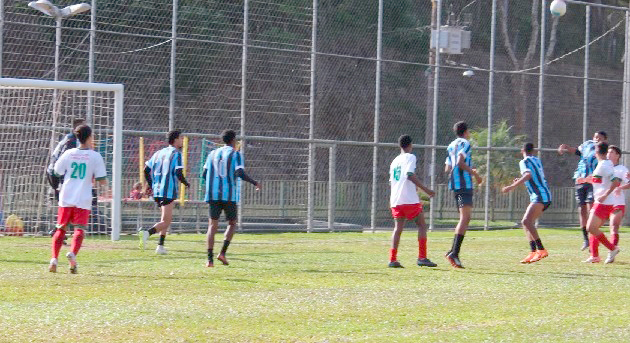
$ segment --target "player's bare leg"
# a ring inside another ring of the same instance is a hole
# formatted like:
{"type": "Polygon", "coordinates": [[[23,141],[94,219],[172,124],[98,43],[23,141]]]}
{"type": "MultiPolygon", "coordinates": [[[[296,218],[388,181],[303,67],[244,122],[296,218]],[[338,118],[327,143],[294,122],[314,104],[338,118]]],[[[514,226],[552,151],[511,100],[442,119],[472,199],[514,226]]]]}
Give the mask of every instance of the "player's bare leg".
{"type": "Polygon", "coordinates": [[[535,245],[536,251],[532,254],[531,252],[521,263],[530,263],[539,261],[539,260],[548,256],[547,252],[543,246],[536,228],[536,220],[542,215],[545,205],[541,203],[530,203],[525,213],[521,223],[531,244],[535,245]]]}
{"type": "Polygon", "coordinates": [[[236,218],[231,220],[228,220],[228,225],[226,230],[224,234],[224,243],[222,248],[221,251],[217,257],[217,259],[223,263],[223,265],[229,265],[228,261],[225,255],[226,255],[227,250],[236,230],[237,222],[236,218]]]}
{"type": "Polygon", "coordinates": [[[394,224],[394,229],[392,232],[391,240],[392,240],[390,251],[390,261],[388,266],[394,268],[404,268],[397,259],[397,252],[400,240],[401,235],[403,231],[405,222],[406,222],[405,218],[395,218],[394,220],[395,226],[394,224]]]}
{"type": "Polygon", "coordinates": [[[455,236],[453,241],[453,245],[450,251],[446,255],[447,260],[450,262],[453,267],[458,268],[464,268],[459,258],[459,251],[469,224],[471,218],[472,210],[472,206],[468,205],[459,208],[460,219],[455,229],[455,236]]]}
{"type": "Polygon", "coordinates": [[[587,229],[586,229],[592,204],[591,203],[587,203],[583,205],[580,205],[579,210],[579,217],[580,227],[582,228],[583,238],[583,245],[581,249],[583,251],[589,248],[589,240],[588,233],[587,229]]]}
{"type": "Polygon", "coordinates": [[[169,204],[161,207],[161,221],[155,225],[154,225],[153,229],[160,233],[160,237],[158,245],[156,249],[156,253],[162,255],[168,254],[164,246],[164,242],[166,237],[167,232],[171,224],[172,220],[172,212],[175,204],[176,203],[172,202],[169,204]]]}
{"type": "MultiPolygon", "coordinates": [[[[587,228],[589,232],[593,237],[590,242],[591,246],[591,252],[595,251],[595,244],[597,241],[603,245],[610,250],[607,260],[614,260],[615,256],[619,253],[619,249],[614,245],[606,238],[604,233],[599,229],[604,223],[606,221],[593,214],[588,219],[587,228]]],[[[596,257],[592,255],[591,258],[596,257]]]]}
{"type": "Polygon", "coordinates": [[[421,213],[416,217],[415,221],[418,231],[418,235],[419,251],[417,263],[419,266],[434,267],[438,265],[431,261],[427,257],[427,229],[426,224],[423,213],[421,213]]]}
{"type": "Polygon", "coordinates": [[[213,254],[214,238],[218,230],[219,224],[219,220],[209,219],[207,233],[206,238],[207,244],[208,258],[206,266],[209,267],[214,267],[213,260],[213,254]]]}

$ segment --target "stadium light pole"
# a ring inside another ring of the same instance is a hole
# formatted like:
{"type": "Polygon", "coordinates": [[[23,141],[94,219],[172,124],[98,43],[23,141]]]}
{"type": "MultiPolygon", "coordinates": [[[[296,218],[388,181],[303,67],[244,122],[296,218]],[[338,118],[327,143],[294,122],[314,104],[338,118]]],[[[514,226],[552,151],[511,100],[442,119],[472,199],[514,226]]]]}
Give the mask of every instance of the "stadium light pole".
{"type": "Polygon", "coordinates": [[[29,3],[28,6],[33,8],[55,19],[56,23],[55,56],[54,79],[56,81],[58,80],[59,72],[59,62],[60,54],[61,36],[62,20],[70,17],[90,10],[91,6],[86,3],[81,3],[68,6],[61,9],[54,5],[48,0],[37,0],[29,3]]]}

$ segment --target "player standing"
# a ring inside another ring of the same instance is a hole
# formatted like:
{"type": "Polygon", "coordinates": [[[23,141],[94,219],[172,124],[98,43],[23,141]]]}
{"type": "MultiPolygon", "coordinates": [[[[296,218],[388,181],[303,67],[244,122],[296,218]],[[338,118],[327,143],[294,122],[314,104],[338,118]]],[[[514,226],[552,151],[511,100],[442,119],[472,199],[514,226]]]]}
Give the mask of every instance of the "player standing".
{"type": "Polygon", "coordinates": [[[401,135],[398,140],[401,152],[392,162],[389,169],[391,190],[390,199],[390,204],[393,217],[395,221],[395,226],[392,235],[392,244],[390,252],[390,261],[388,266],[394,268],[404,268],[397,259],[397,252],[401,236],[404,226],[406,220],[413,221],[417,224],[418,234],[419,253],[417,262],[418,266],[434,267],[438,266],[427,258],[427,243],[426,226],[423,214],[423,209],[416,188],[417,186],[430,197],[434,197],[434,192],[422,184],[415,174],[416,164],[417,159],[415,155],[411,154],[412,148],[412,138],[408,135],[401,135]]]}
{"type": "Polygon", "coordinates": [[[474,168],[472,168],[472,159],[471,146],[468,140],[470,134],[466,123],[462,121],[455,123],[453,130],[458,137],[448,145],[447,151],[448,155],[445,164],[445,172],[449,174],[449,189],[454,192],[455,199],[459,210],[459,221],[455,229],[455,233],[453,243],[451,250],[446,253],[446,257],[453,267],[458,268],[464,268],[459,258],[460,249],[471,217],[473,202],[473,182],[472,177],[474,176],[477,183],[481,185],[482,179],[474,168]]]}
{"type": "Polygon", "coordinates": [[[542,163],[539,158],[533,155],[534,151],[534,143],[525,143],[521,151],[524,159],[519,162],[521,177],[517,179],[510,185],[503,188],[502,192],[507,193],[524,183],[530,196],[530,203],[528,206],[521,222],[526,235],[529,241],[531,251],[527,257],[520,262],[523,263],[531,263],[536,262],[548,256],[548,252],[544,248],[536,228],[536,221],[551,204],[552,197],[544,173],[542,163]]]}
{"type": "Polygon", "coordinates": [[[92,204],[92,179],[106,187],[106,170],[102,155],[90,149],[93,145],[93,137],[91,128],[86,125],[80,125],[73,131],[80,143],[79,148],[73,148],[64,152],[54,164],[54,172],[57,177],[65,176],[59,196],[59,203],[57,223],[57,229],[52,238],[52,257],[49,267],[49,272],[56,272],[59,252],[68,227],[73,228],[74,232],[71,244],[71,251],[66,254],[70,264],[70,273],[77,274],[77,268],[76,257],[81,247],[84,236],[84,231],[88,223],[92,204]]]}
{"type": "Polygon", "coordinates": [[[209,212],[210,216],[207,234],[207,267],[213,267],[213,255],[214,237],[218,229],[220,214],[225,211],[225,216],[228,221],[228,225],[224,235],[223,247],[217,257],[224,265],[228,265],[226,254],[227,250],[235,232],[237,217],[237,206],[240,200],[240,190],[241,184],[239,178],[253,184],[257,190],[261,190],[261,185],[246,174],[244,168],[244,161],[241,153],[235,149],[236,133],[232,130],[226,130],[221,133],[225,146],[214,150],[209,153],[203,170],[202,177],[206,182],[205,200],[209,205],[209,212]]]}
{"type": "Polygon", "coordinates": [[[598,161],[595,156],[596,144],[603,142],[607,142],[607,134],[603,131],[597,131],[594,135],[592,140],[588,140],[584,142],[577,148],[565,144],[561,144],[558,149],[558,153],[561,155],[567,152],[571,154],[575,154],[580,157],[577,167],[574,174],[575,186],[575,192],[576,200],[580,208],[580,215],[579,219],[582,230],[584,243],[581,250],[586,250],[589,246],[589,240],[588,233],[586,228],[589,215],[594,199],[593,192],[593,185],[589,183],[578,183],[576,179],[589,177],[597,166],[598,161]]]}
{"type": "Polygon", "coordinates": [[[140,245],[144,250],[149,237],[159,231],[160,237],[158,245],[156,249],[156,253],[162,255],[168,254],[164,246],[165,237],[172,220],[172,213],[174,205],[174,201],[178,198],[179,181],[188,187],[190,186],[183,174],[183,169],[182,158],[180,150],[183,145],[183,137],[178,129],[168,132],[167,137],[169,146],[158,151],[146,162],[144,171],[147,184],[145,192],[148,195],[153,195],[154,200],[161,209],[161,221],[155,224],[148,230],[142,228],[139,229],[140,245]]]}
{"type": "Polygon", "coordinates": [[[588,182],[593,184],[593,189],[595,202],[591,210],[587,224],[587,229],[591,235],[590,240],[591,256],[583,262],[592,263],[600,262],[597,249],[597,242],[601,243],[610,250],[606,262],[613,261],[615,257],[620,251],[613,243],[609,242],[604,233],[599,230],[602,224],[610,217],[614,210],[614,198],[610,196],[620,184],[620,178],[615,175],[614,166],[612,162],[606,159],[608,151],[608,144],[605,142],[601,142],[596,145],[596,156],[598,160],[598,164],[591,177],[575,179],[580,183],[588,182]]]}

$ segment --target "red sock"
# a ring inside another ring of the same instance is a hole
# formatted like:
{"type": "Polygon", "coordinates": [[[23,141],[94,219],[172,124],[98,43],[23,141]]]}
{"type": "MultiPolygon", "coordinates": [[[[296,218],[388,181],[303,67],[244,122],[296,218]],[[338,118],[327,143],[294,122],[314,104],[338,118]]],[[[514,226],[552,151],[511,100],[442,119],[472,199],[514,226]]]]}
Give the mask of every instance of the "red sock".
{"type": "Polygon", "coordinates": [[[75,256],[79,254],[78,253],[81,247],[84,237],[84,231],[81,229],[76,229],[74,233],[73,238],[71,244],[71,250],[74,254],[75,256]]]}
{"type": "Polygon", "coordinates": [[[598,249],[599,245],[599,241],[598,240],[594,235],[590,234],[589,237],[589,244],[592,258],[593,257],[599,257],[598,249]]]}
{"type": "Polygon", "coordinates": [[[61,249],[66,232],[65,231],[61,229],[57,229],[54,234],[52,238],[52,243],[51,247],[52,257],[54,258],[58,258],[60,250],[61,249]]]}
{"type": "Polygon", "coordinates": [[[602,244],[603,245],[610,250],[614,250],[616,248],[606,237],[604,233],[600,233],[597,237],[596,235],[597,238],[602,244]]]}
{"type": "Polygon", "coordinates": [[[425,237],[418,239],[419,247],[419,253],[418,257],[419,259],[423,259],[427,257],[427,238],[425,237]]]}
{"type": "Polygon", "coordinates": [[[616,246],[618,245],[619,241],[619,234],[613,234],[613,239],[612,244],[616,246]]]}
{"type": "Polygon", "coordinates": [[[397,260],[397,249],[390,249],[390,262],[398,261],[397,260]]]}

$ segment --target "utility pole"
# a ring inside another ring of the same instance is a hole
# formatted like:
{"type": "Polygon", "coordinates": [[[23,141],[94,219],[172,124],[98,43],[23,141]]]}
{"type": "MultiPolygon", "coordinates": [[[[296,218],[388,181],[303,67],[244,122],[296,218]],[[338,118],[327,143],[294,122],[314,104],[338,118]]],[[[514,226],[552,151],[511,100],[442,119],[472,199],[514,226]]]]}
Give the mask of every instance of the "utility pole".
{"type": "MultiPolygon", "coordinates": [[[[432,130],[433,124],[432,120],[433,104],[434,82],[434,67],[436,60],[436,54],[435,50],[430,48],[429,51],[429,65],[425,72],[427,79],[426,103],[425,118],[424,144],[429,146],[432,142],[432,130]]],[[[424,151],[423,157],[424,181],[429,180],[431,171],[431,148],[426,148],[424,151]]],[[[433,33],[437,28],[437,0],[428,0],[432,2],[431,21],[431,29],[433,33]]]]}

